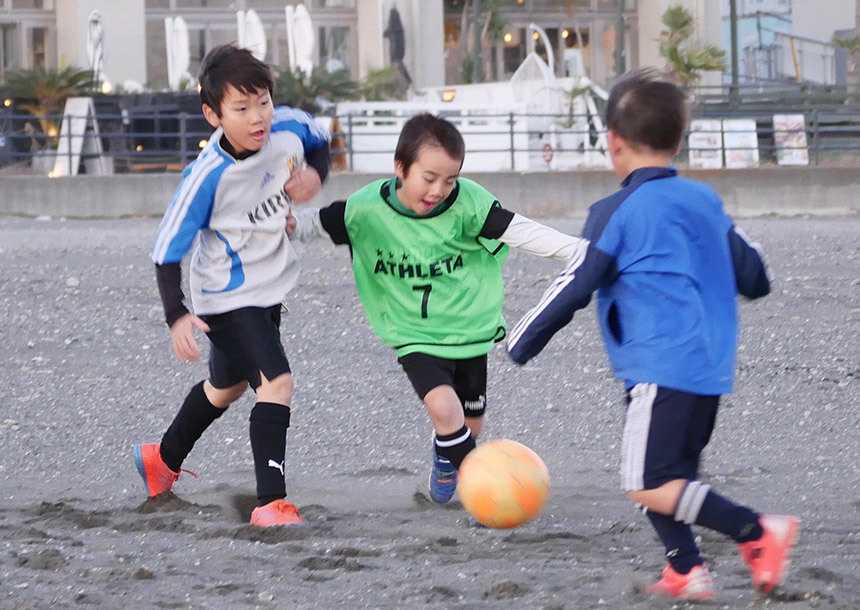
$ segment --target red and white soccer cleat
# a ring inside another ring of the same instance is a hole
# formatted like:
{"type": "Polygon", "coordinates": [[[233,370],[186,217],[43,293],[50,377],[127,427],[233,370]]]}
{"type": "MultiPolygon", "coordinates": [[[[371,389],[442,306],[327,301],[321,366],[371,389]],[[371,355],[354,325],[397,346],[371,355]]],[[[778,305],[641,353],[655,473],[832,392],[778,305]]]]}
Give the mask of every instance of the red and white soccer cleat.
{"type": "Polygon", "coordinates": [[[669,563],[663,570],[661,579],[645,591],[651,595],[663,595],[682,600],[711,600],[715,598],[715,594],[708,569],[704,565],[694,566],[688,574],[681,574],[676,572],[669,563]]]}
{"type": "Polygon", "coordinates": [[[764,593],[770,592],[780,584],[788,569],[792,550],[795,546],[801,523],[797,517],[780,515],[761,515],[759,522],[763,530],[763,535],[757,540],[739,544],[738,547],[742,557],[749,567],[753,586],[764,593]]]}

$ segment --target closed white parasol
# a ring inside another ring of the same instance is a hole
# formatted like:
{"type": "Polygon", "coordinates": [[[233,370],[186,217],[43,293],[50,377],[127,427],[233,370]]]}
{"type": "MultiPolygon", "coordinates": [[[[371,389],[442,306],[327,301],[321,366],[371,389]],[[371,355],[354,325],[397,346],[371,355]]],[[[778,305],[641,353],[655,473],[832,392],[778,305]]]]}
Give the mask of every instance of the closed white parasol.
{"type": "Polygon", "coordinates": [[[265,30],[259,16],[255,10],[252,9],[247,11],[237,11],[237,31],[238,35],[237,40],[239,46],[248,49],[259,61],[264,61],[267,51],[267,43],[265,30]]]}
{"type": "Polygon", "coordinates": [[[93,10],[90,14],[88,20],[87,38],[86,42],[87,46],[87,56],[89,68],[94,74],[94,81],[101,86],[102,81],[106,79],[104,73],[104,30],[101,13],[97,10],[93,10]]]}
{"type": "Polygon", "coordinates": [[[314,51],[315,37],[312,20],[304,4],[299,4],[294,7],[290,6],[285,7],[288,42],[288,48],[289,66],[292,71],[300,71],[307,76],[311,75],[314,65],[314,51]]]}
{"type": "Polygon", "coordinates": [[[186,23],[181,16],[165,18],[165,24],[167,59],[168,85],[171,90],[179,90],[183,77],[190,77],[188,71],[190,64],[190,50],[188,28],[186,23]]]}

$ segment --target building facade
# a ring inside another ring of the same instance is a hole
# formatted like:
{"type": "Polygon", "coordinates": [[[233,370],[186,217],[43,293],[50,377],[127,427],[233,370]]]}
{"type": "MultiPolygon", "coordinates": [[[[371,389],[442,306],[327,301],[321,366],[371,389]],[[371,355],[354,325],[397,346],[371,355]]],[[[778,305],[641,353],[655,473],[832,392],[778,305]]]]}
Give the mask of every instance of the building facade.
{"type": "MultiPolygon", "coordinates": [[[[728,0],[482,0],[483,7],[497,10],[483,12],[478,21],[481,52],[475,53],[474,2],[465,0],[306,0],[316,40],[312,57],[316,66],[347,68],[354,79],[361,79],[370,71],[392,64],[391,36],[385,37],[394,8],[400,13],[405,50],[402,61],[416,89],[466,82],[476,75],[483,80],[505,80],[532,50],[552,62],[559,77],[580,70],[604,86],[624,70],[648,65],[662,67],[659,46],[662,15],[669,6],[681,4],[695,16],[694,40],[727,48],[728,0]],[[547,38],[534,39],[532,23],[542,29],[547,38]]],[[[237,40],[237,12],[254,10],[260,16],[266,40],[266,61],[280,68],[287,65],[287,30],[284,6],[299,4],[291,0],[0,0],[0,78],[8,69],[44,67],[87,66],[87,23],[94,9],[101,13],[104,39],[104,75],[117,87],[143,86],[157,91],[168,87],[165,18],[181,16],[187,24],[190,62],[189,73],[194,74],[203,55],[211,46],[237,40]]],[[[739,48],[765,46],[781,31],[825,41],[836,32],[852,28],[856,20],[856,0],[828,0],[828,11],[821,10],[819,0],[735,0],[743,23],[739,48]]],[[[717,73],[707,75],[702,84],[720,84],[722,77],[717,73]]]]}

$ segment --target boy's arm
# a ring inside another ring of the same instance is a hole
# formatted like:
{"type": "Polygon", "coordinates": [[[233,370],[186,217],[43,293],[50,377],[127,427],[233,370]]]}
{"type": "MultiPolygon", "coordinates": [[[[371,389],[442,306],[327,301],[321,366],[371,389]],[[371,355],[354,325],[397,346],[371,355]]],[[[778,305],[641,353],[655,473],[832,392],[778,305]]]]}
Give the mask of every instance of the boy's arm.
{"type": "Polygon", "coordinates": [[[151,259],[155,265],[157,282],[168,326],[172,326],[174,322],[189,312],[183,302],[184,296],[181,286],[181,261],[191,248],[197,234],[208,222],[214,199],[214,184],[218,180],[208,176],[201,180],[195,175],[197,187],[189,186],[189,182],[195,182],[187,172],[175,193],[161,222],[152,246],[151,259]]]}
{"type": "Polygon", "coordinates": [[[330,148],[327,142],[322,147],[306,151],[305,158],[307,165],[296,169],[284,186],[284,191],[291,201],[299,203],[308,202],[318,194],[328,174],[330,159],[330,148]]]}
{"type": "Polygon", "coordinates": [[[184,304],[184,296],[181,286],[181,263],[170,263],[166,264],[156,264],[156,278],[165,313],[167,323],[169,327],[175,355],[181,361],[198,361],[202,353],[194,337],[194,327],[198,328],[205,332],[209,332],[209,326],[195,315],[191,314],[184,304]]]}
{"type": "Polygon", "coordinates": [[[481,232],[481,236],[490,239],[496,239],[510,246],[531,254],[564,261],[568,261],[583,239],[568,235],[516,213],[511,212],[499,207],[494,207],[490,211],[481,232]]]}
{"type": "Polygon", "coordinates": [[[752,300],[767,295],[770,291],[770,282],[762,254],[758,244],[751,242],[739,228],[732,226],[728,233],[728,240],[736,281],[737,289],[740,294],[752,300]]]}
{"type": "Polygon", "coordinates": [[[324,142],[321,147],[305,151],[305,160],[308,166],[316,170],[321,182],[324,182],[329,172],[331,159],[330,146],[329,142],[324,142]]]}
{"type": "Polygon", "coordinates": [[[317,237],[329,236],[335,245],[350,243],[345,224],[344,216],[346,201],[336,201],[324,208],[307,208],[299,211],[293,215],[296,224],[291,230],[288,222],[288,234],[291,239],[297,239],[302,242],[311,240],[317,237]]]}
{"type": "Polygon", "coordinates": [[[508,336],[506,347],[510,358],[518,364],[523,364],[538,354],[546,345],[555,333],[571,321],[575,312],[587,306],[594,291],[615,273],[614,259],[609,255],[596,248],[586,239],[579,239],[565,269],[545,292],[539,301],[514,327],[508,336]]]}
{"type": "Polygon", "coordinates": [[[189,311],[184,303],[184,294],[181,285],[181,264],[177,263],[155,264],[157,283],[165,314],[165,318],[168,326],[172,327],[175,322],[189,311]]]}

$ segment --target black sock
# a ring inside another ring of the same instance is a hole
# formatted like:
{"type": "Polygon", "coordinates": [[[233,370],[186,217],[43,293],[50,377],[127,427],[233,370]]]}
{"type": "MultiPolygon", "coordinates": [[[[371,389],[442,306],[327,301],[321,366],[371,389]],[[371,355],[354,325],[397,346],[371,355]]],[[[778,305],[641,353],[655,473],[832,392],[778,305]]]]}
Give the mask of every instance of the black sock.
{"type": "Polygon", "coordinates": [[[179,471],[184,460],[192,449],[195,443],[214,420],[221,416],[226,409],[217,407],[211,404],[203,389],[204,382],[200,382],[191,389],[179,411],[168,429],[162,438],[160,452],[162,458],[169,468],[175,472],[179,471]]]}
{"type": "Polygon", "coordinates": [[[285,462],[286,434],[290,421],[290,406],[258,401],[251,411],[249,428],[250,440],[254,459],[257,484],[257,495],[260,506],[286,496],[285,479],[285,462]]]}
{"type": "Polygon", "coordinates": [[[671,516],[660,514],[647,509],[646,514],[664,545],[667,559],[675,571],[681,574],[687,574],[694,566],[703,565],[703,561],[689,525],[677,521],[671,516]]]}
{"type": "Polygon", "coordinates": [[[438,455],[449,460],[455,469],[459,470],[460,465],[470,451],[474,449],[476,445],[469,429],[465,425],[459,430],[451,434],[442,435],[436,434],[435,439],[436,447],[436,451],[438,455]]]}
{"type": "Polygon", "coordinates": [[[711,490],[707,495],[699,511],[695,524],[720,532],[728,536],[739,543],[760,539],[763,531],[759,523],[759,515],[747,507],[734,503],[711,490]]]}
{"type": "Polygon", "coordinates": [[[737,542],[745,542],[758,539],[762,533],[758,514],[744,506],[736,504],[716,493],[709,485],[696,480],[688,481],[681,494],[674,516],[675,520],[688,524],[696,524],[727,535],[737,542]]]}

